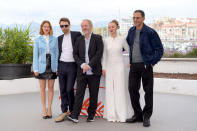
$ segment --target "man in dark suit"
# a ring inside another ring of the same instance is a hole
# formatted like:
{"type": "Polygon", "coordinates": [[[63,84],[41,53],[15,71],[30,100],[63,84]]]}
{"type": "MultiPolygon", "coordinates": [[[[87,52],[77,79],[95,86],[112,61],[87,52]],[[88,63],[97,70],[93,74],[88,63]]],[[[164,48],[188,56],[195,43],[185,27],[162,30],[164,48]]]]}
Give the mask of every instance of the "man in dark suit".
{"type": "Polygon", "coordinates": [[[74,100],[74,84],[76,79],[77,71],[77,65],[73,57],[73,50],[74,44],[77,38],[77,37],[81,36],[81,33],[80,32],[76,32],[70,31],[70,22],[68,18],[61,18],[59,23],[63,33],[65,33],[64,34],[58,37],[59,52],[58,67],[59,83],[61,99],[61,106],[62,114],[54,121],[59,122],[63,121],[66,116],[67,115],[69,110],[70,112],[73,110],[74,100]]]}
{"type": "Polygon", "coordinates": [[[101,74],[102,72],[101,60],[103,52],[103,45],[102,36],[98,35],[92,33],[92,23],[90,20],[86,19],[82,21],[81,25],[82,31],[84,35],[77,38],[74,49],[73,54],[75,60],[78,66],[77,75],[77,89],[75,97],[75,101],[74,105],[73,110],[71,113],[71,115],[67,116],[68,119],[76,123],[78,122],[78,117],[80,113],[82,106],[86,87],[88,84],[90,96],[90,105],[88,109],[88,115],[87,122],[91,122],[94,121],[94,117],[96,112],[97,106],[99,87],[101,74]]]}

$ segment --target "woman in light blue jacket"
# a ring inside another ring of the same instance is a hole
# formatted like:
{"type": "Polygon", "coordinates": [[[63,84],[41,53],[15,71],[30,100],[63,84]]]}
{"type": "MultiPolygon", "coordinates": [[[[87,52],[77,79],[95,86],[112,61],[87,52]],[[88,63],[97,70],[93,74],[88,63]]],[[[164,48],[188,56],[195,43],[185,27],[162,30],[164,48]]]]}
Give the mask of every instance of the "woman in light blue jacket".
{"type": "Polygon", "coordinates": [[[46,21],[43,21],[40,27],[40,35],[42,35],[35,39],[34,45],[33,58],[33,70],[36,78],[39,79],[40,87],[40,93],[43,109],[43,113],[42,115],[43,119],[53,118],[52,117],[52,111],[51,109],[54,92],[54,84],[55,80],[57,77],[58,56],[58,43],[57,38],[53,36],[53,32],[52,27],[49,21],[45,20],[46,21]],[[46,84],[48,80],[48,110],[46,107],[46,93],[45,88],[46,90],[46,84]]]}

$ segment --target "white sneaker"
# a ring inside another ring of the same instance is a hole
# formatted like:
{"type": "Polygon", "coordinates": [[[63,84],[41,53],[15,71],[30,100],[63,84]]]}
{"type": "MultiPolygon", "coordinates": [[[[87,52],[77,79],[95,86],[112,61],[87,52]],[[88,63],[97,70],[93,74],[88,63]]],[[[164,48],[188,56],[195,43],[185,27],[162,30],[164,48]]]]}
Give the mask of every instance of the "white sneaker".
{"type": "Polygon", "coordinates": [[[67,118],[71,121],[75,123],[78,123],[79,121],[79,120],[71,117],[71,115],[68,115],[67,118]]]}

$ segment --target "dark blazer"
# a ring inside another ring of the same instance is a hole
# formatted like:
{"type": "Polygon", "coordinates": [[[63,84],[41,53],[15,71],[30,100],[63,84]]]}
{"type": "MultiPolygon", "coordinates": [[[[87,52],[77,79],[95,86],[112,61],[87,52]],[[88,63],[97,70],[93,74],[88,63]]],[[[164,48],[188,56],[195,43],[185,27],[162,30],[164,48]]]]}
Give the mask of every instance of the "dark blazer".
{"type": "MultiPolygon", "coordinates": [[[[164,50],[163,47],[162,43],[159,37],[159,36],[155,30],[149,27],[144,24],[142,29],[140,33],[140,49],[144,63],[147,66],[151,65],[150,64],[154,65],[160,60],[163,55],[164,50]]],[[[127,40],[128,45],[129,43],[130,49],[130,62],[132,62],[132,53],[134,41],[134,37],[136,28],[134,25],[133,27],[131,27],[128,33],[127,40]]]]}
{"type": "MultiPolygon", "coordinates": [[[[81,33],[79,32],[73,31],[69,32],[71,33],[71,38],[73,49],[74,51],[75,40],[76,42],[77,37],[81,36],[81,33]]],[[[60,59],[60,58],[62,51],[62,44],[64,35],[65,34],[61,35],[58,37],[58,41],[59,53],[58,62],[60,59]]]]}
{"type": "MultiPolygon", "coordinates": [[[[88,51],[89,61],[88,65],[92,68],[92,71],[94,75],[101,75],[102,73],[101,59],[103,54],[103,41],[101,36],[92,33],[90,40],[89,48],[88,51]]],[[[81,37],[78,37],[75,43],[75,46],[73,52],[73,56],[78,66],[78,70],[77,73],[78,75],[82,75],[83,73],[83,71],[80,66],[81,66],[81,64],[85,63],[85,37],[83,36],[79,36],[81,37]]]]}

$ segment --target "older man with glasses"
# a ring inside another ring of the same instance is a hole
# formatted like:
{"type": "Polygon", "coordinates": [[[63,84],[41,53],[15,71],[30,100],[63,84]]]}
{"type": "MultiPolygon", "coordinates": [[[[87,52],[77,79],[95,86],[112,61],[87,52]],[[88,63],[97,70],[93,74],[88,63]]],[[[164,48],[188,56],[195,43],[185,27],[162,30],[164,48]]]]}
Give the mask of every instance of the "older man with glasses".
{"type": "Polygon", "coordinates": [[[64,120],[66,116],[67,115],[73,110],[74,100],[74,84],[76,79],[77,71],[77,65],[73,57],[73,50],[76,39],[80,36],[81,36],[81,33],[79,32],[70,31],[70,20],[67,18],[61,18],[59,22],[60,26],[61,29],[64,34],[59,36],[58,39],[59,50],[58,67],[59,83],[61,99],[61,106],[62,114],[54,121],[56,122],[60,122],[64,120]]]}

